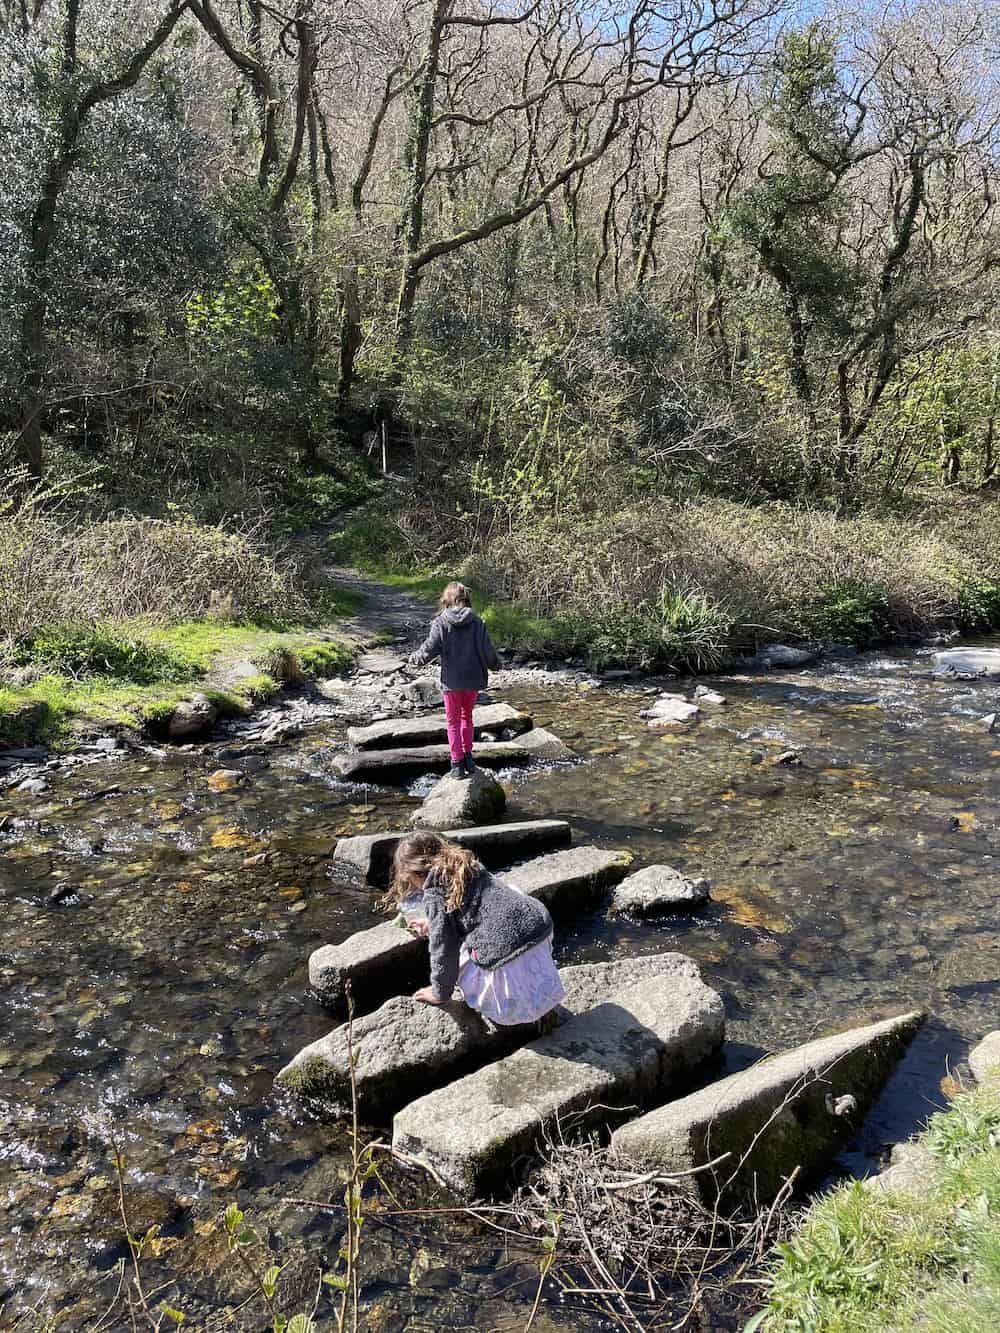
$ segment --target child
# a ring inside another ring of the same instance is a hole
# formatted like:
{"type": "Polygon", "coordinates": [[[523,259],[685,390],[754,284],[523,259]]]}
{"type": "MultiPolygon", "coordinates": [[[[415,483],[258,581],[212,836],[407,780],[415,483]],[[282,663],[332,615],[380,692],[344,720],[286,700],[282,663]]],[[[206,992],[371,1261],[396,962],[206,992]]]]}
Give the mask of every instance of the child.
{"type": "Polygon", "coordinates": [[[440,613],[433,622],[426,642],[409,659],[412,664],[421,666],[438,657],[441,661],[441,678],[451,759],[451,775],[457,777],[470,777],[473,771],[472,749],[474,732],[473,711],[478,693],[487,686],[489,670],[499,670],[500,663],[483,621],[472,611],[470,591],[460,582],[449,582],[440,598],[440,613]]]}
{"type": "Polygon", "coordinates": [[[404,914],[411,929],[427,935],[430,947],[431,985],[415,992],[415,999],[438,1006],[450,1000],[457,981],[467,1004],[492,1022],[504,1026],[533,1022],[553,1010],[566,996],[552,957],[552,921],[545,906],[487,872],[470,852],[432,832],[419,832],[403,838],[396,849],[390,902],[396,906],[406,905],[404,914]],[[422,894],[423,921],[412,898],[422,894]]]}

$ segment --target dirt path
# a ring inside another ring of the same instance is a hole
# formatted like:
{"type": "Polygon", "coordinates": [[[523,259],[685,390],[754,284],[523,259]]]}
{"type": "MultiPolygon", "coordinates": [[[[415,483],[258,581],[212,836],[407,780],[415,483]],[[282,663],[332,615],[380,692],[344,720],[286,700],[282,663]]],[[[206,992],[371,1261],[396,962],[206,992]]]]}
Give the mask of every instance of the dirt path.
{"type": "Polygon", "coordinates": [[[416,641],[425,637],[435,610],[433,603],[368,578],[353,569],[333,566],[326,570],[330,583],[340,589],[365,598],[364,603],[355,613],[339,618],[336,625],[337,636],[348,642],[367,643],[376,638],[392,637],[416,641]]]}

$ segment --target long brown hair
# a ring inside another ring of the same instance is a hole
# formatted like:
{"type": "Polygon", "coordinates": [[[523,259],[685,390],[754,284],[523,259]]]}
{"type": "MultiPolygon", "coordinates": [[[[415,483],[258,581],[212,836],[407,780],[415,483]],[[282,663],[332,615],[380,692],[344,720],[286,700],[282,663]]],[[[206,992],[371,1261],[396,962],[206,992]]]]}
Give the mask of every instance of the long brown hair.
{"type": "Polygon", "coordinates": [[[456,581],[452,581],[447,584],[441,594],[439,601],[440,609],[446,609],[458,606],[472,607],[472,600],[470,591],[463,583],[456,581]]]}
{"type": "Polygon", "coordinates": [[[434,871],[436,881],[446,890],[445,911],[454,911],[461,906],[469,885],[482,868],[471,852],[433,832],[418,832],[404,837],[397,846],[393,861],[393,879],[385,901],[395,908],[414,890],[409,880],[410,875],[418,873],[426,876],[434,871]]]}

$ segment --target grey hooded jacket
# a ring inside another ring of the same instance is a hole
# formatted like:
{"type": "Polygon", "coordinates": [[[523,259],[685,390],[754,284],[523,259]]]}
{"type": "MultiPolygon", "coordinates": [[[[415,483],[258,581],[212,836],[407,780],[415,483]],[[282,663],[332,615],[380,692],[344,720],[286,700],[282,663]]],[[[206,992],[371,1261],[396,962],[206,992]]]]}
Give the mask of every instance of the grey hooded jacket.
{"type": "Polygon", "coordinates": [[[419,650],[412,655],[410,660],[416,665],[423,665],[440,656],[442,689],[453,691],[478,691],[487,687],[489,670],[499,670],[500,663],[484,622],[468,607],[462,606],[445,609],[433,622],[428,637],[419,650]]]}
{"type": "Polygon", "coordinates": [[[479,872],[468,887],[462,904],[456,911],[448,912],[445,907],[447,888],[436,883],[432,871],[423,888],[423,904],[427,919],[431,966],[431,986],[436,999],[443,1001],[451,998],[460,970],[460,953],[463,942],[472,959],[484,968],[491,969],[509,961],[550,937],[553,931],[552,919],[544,905],[507,884],[484,869],[479,872]]]}

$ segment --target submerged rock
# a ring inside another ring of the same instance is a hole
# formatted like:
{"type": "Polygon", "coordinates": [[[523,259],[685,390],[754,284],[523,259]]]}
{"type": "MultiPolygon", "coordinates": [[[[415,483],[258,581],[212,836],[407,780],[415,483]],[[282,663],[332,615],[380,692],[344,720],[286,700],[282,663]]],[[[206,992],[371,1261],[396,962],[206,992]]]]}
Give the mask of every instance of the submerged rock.
{"type": "Polygon", "coordinates": [[[899,1017],[818,1040],[773,1057],[648,1114],[616,1130],[611,1145],[639,1163],[667,1174],[697,1172],[684,1177],[687,1186],[711,1203],[721,1192],[756,1203],[774,1197],[792,1171],[799,1167],[805,1179],[821,1170],[856,1128],[924,1018],[922,1013],[912,1012],[899,1017]],[[851,1115],[836,1114],[837,1103],[845,1096],[853,1097],[857,1110],[851,1115]],[[726,1153],[727,1157],[712,1171],[697,1170],[726,1153]]]}
{"type": "Polygon", "coordinates": [[[658,697],[650,708],[643,711],[640,716],[646,720],[651,728],[666,728],[684,726],[697,718],[701,711],[698,705],[687,701],[682,695],[665,694],[658,697]]]}
{"type": "Polygon", "coordinates": [[[700,685],[694,691],[693,698],[698,704],[708,706],[723,706],[728,702],[726,697],[720,693],[706,686],[700,685]]]}
{"type": "Polygon", "coordinates": [[[674,954],[668,970],[620,992],[510,1055],[410,1104],[393,1119],[393,1147],[427,1163],[458,1194],[471,1197],[498,1185],[510,1174],[515,1161],[538,1155],[546,1136],[571,1122],[578,1135],[606,1124],[620,1107],[661,1102],[684,1076],[714,1052],[721,1043],[725,1019],[721,997],[704,984],[694,963],[674,954]]]}
{"type": "Polygon", "coordinates": [[[709,899],[710,881],[704,878],[688,879],[678,871],[666,865],[652,865],[644,868],[628,876],[616,888],[613,900],[614,911],[640,916],[646,916],[673,911],[694,909],[709,899]]]}
{"type": "Polygon", "coordinates": [[[244,784],[246,780],[246,772],[235,769],[219,769],[210,774],[207,780],[207,785],[211,791],[222,793],[233,790],[244,784]]]}
{"type": "Polygon", "coordinates": [[[783,669],[794,669],[811,664],[820,657],[819,649],[804,649],[782,644],[768,645],[757,652],[751,660],[751,667],[760,670],[783,669]]]}
{"type": "Polygon", "coordinates": [[[469,777],[445,776],[435,785],[421,806],[410,819],[410,825],[415,828],[440,830],[488,823],[502,814],[506,807],[506,792],[493,776],[477,767],[469,777]]]}

